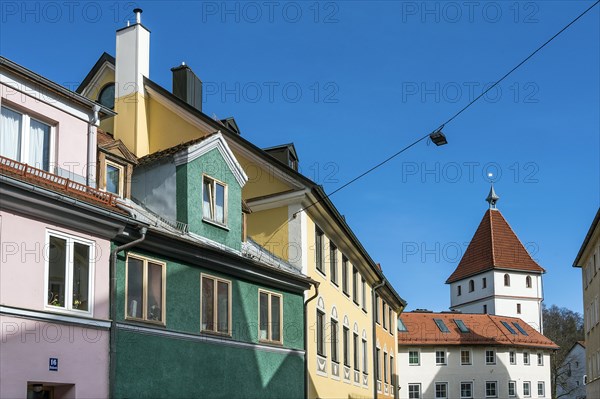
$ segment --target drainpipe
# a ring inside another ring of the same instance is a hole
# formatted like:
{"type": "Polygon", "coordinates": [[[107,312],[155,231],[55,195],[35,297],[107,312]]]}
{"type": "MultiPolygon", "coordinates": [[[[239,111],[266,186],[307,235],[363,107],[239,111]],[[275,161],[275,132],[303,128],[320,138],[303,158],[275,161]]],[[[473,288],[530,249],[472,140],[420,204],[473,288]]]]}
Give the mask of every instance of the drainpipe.
{"type": "Polygon", "coordinates": [[[304,391],[304,398],[308,399],[308,388],[309,384],[308,377],[309,376],[308,369],[309,366],[308,361],[308,334],[307,311],[307,307],[308,303],[317,298],[319,293],[318,288],[320,283],[318,281],[314,281],[313,284],[315,288],[315,293],[309,298],[304,302],[304,307],[303,311],[304,315],[304,346],[305,350],[304,365],[304,378],[305,382],[304,391]]]}
{"type": "Polygon", "coordinates": [[[373,375],[374,379],[373,390],[373,398],[377,397],[377,367],[376,360],[377,362],[376,342],[376,309],[377,305],[376,300],[376,291],[385,285],[386,282],[385,277],[383,280],[372,288],[372,328],[373,364],[373,375]]]}
{"type": "Polygon", "coordinates": [[[93,111],[93,115],[92,119],[89,124],[88,131],[87,156],[86,184],[87,186],[97,187],[93,178],[95,174],[94,172],[97,166],[96,163],[96,150],[97,152],[96,131],[97,127],[99,124],[99,116],[100,106],[96,104],[92,107],[93,111]]]}
{"type": "Polygon", "coordinates": [[[141,227],[140,230],[141,237],[124,245],[115,248],[111,251],[110,258],[110,295],[110,318],[111,322],[110,337],[109,375],[109,397],[114,398],[115,396],[114,388],[116,373],[116,292],[116,268],[117,254],[122,251],[132,247],[140,243],[146,239],[147,227],[141,227]]]}

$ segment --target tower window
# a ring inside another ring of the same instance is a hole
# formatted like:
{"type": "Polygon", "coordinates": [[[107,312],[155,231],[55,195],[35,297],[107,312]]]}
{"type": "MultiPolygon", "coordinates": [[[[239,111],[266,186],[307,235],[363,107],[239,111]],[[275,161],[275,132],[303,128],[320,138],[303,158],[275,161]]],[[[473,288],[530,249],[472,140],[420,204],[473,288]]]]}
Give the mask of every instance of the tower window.
{"type": "Polygon", "coordinates": [[[460,286],[461,285],[457,286],[457,296],[461,296],[462,292],[460,291],[462,291],[462,287],[460,286]]]}
{"type": "Polygon", "coordinates": [[[487,280],[484,276],[484,278],[482,278],[482,287],[483,289],[487,288],[487,280]]]}
{"type": "Polygon", "coordinates": [[[469,283],[469,292],[473,292],[474,290],[474,280],[470,280],[469,283]]]}
{"type": "Polygon", "coordinates": [[[519,303],[517,303],[517,314],[521,314],[521,304],[519,303]]]}
{"type": "Polygon", "coordinates": [[[531,288],[532,286],[532,281],[531,276],[527,276],[526,279],[526,288],[531,288]]]}
{"type": "Polygon", "coordinates": [[[487,311],[487,305],[484,304],[483,307],[483,313],[485,314],[489,313],[487,311]]]}
{"type": "Polygon", "coordinates": [[[510,286],[510,278],[509,274],[505,274],[504,277],[504,286],[510,286]]]}

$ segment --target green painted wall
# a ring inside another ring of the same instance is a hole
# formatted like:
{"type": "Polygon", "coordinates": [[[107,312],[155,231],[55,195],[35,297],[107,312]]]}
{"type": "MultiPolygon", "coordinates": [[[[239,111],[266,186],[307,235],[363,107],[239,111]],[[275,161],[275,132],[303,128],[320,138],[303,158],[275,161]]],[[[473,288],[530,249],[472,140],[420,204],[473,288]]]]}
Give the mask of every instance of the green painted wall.
{"type": "MultiPolygon", "coordinates": [[[[119,331],[117,342],[117,370],[116,393],[118,397],[191,397],[254,397],[259,398],[302,397],[304,384],[304,356],[286,354],[201,342],[119,331]]],[[[303,349],[303,296],[284,292],[245,281],[237,280],[226,275],[183,264],[143,251],[133,250],[129,253],[140,255],[166,263],[166,329],[170,331],[183,332],[201,336],[200,331],[200,274],[205,273],[230,280],[232,292],[232,337],[224,339],[258,344],[258,289],[263,288],[283,295],[283,347],[293,349],[303,349]]],[[[121,253],[117,260],[117,298],[118,320],[124,321],[125,297],[125,254],[121,253]]],[[[151,324],[143,325],[147,327],[165,330],[151,324]]]]}
{"type": "Polygon", "coordinates": [[[241,245],[242,218],[241,205],[242,198],[241,188],[218,149],[214,149],[187,164],[178,166],[176,170],[177,190],[177,220],[187,223],[191,232],[210,239],[240,251],[241,245]],[[226,184],[227,184],[227,229],[202,221],[202,179],[203,173],[226,184]]]}

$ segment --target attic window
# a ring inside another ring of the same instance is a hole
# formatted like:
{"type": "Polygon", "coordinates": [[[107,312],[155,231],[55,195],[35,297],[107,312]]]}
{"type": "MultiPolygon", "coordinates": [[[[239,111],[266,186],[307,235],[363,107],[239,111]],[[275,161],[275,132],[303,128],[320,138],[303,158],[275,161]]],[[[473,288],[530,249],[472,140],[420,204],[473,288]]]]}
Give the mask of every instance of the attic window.
{"type": "Polygon", "coordinates": [[[505,321],[501,321],[501,323],[511,334],[516,335],[517,335],[516,331],[506,322],[505,321]]]}
{"type": "Polygon", "coordinates": [[[444,333],[448,333],[449,331],[448,327],[447,327],[442,319],[434,319],[434,321],[440,330],[440,331],[444,333]]]}
{"type": "Polygon", "coordinates": [[[455,324],[456,324],[459,329],[461,333],[469,333],[470,331],[469,329],[462,320],[458,319],[454,319],[455,324]]]}
{"type": "Polygon", "coordinates": [[[123,197],[124,185],[124,167],[113,162],[106,160],[105,163],[105,171],[104,178],[105,190],[118,196],[123,197]]]}
{"type": "Polygon", "coordinates": [[[225,225],[227,218],[226,199],[227,191],[227,187],[225,184],[207,176],[203,176],[203,219],[225,225]]]}
{"type": "Polygon", "coordinates": [[[401,318],[398,318],[397,329],[400,332],[408,332],[408,330],[406,326],[403,322],[401,318]]]}
{"type": "Polygon", "coordinates": [[[512,324],[515,326],[520,333],[526,336],[528,336],[528,333],[522,328],[518,322],[513,322],[512,324]]]}
{"type": "Polygon", "coordinates": [[[100,93],[98,98],[98,102],[107,108],[114,109],[115,97],[115,83],[109,83],[102,89],[100,93]]]}

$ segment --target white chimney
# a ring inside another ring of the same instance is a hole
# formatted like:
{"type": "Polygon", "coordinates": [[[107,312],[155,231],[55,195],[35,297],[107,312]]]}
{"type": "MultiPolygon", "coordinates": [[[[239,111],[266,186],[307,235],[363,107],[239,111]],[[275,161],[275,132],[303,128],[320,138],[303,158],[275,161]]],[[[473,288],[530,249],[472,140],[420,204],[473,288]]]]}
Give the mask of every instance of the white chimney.
{"type": "Polygon", "coordinates": [[[116,59],[115,72],[116,78],[115,97],[118,98],[138,92],[143,94],[143,76],[149,77],[149,64],[150,32],[141,23],[141,9],[137,8],[133,10],[136,17],[136,23],[120,29],[116,32],[116,59]]]}

